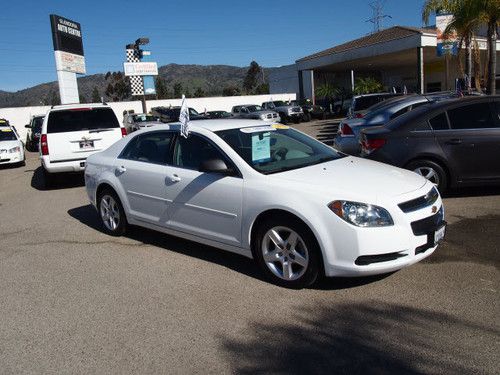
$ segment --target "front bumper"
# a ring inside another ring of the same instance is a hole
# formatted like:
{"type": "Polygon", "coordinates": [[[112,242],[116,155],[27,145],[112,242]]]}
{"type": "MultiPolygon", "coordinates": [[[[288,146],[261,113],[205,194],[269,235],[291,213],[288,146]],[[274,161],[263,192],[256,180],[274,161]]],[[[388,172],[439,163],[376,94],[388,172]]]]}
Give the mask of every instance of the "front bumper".
{"type": "Polygon", "coordinates": [[[10,153],[7,152],[5,153],[0,154],[0,165],[15,164],[20,163],[24,161],[24,156],[23,152],[20,152],[10,153]]]}
{"type": "MultiPolygon", "coordinates": [[[[434,242],[435,238],[435,233],[446,225],[441,197],[436,202],[419,210],[405,213],[398,208],[389,210],[394,221],[394,225],[386,227],[370,228],[359,228],[344,222],[343,225],[335,225],[336,233],[331,235],[327,243],[323,243],[325,272],[326,276],[339,276],[343,277],[366,276],[393,272],[414,264],[428,257],[435,251],[439,244],[434,242]]],[[[430,189],[427,183],[423,192],[425,195],[430,189]]],[[[343,220],[335,216],[335,220],[343,220]]],[[[408,199],[402,198],[401,203],[408,199]]]]}

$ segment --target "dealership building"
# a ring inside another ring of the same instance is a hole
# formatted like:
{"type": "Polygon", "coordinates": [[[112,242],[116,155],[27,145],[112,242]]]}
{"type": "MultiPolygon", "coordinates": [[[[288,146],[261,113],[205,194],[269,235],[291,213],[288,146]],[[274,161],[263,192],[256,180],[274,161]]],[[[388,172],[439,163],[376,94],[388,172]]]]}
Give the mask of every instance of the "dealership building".
{"type": "MultiPolygon", "coordinates": [[[[315,87],[324,83],[329,83],[351,90],[356,77],[373,77],[380,81],[387,90],[394,88],[399,91],[406,87],[408,92],[431,92],[455,89],[455,78],[463,78],[463,50],[460,54],[460,60],[455,56],[437,56],[437,32],[434,27],[420,28],[401,26],[395,26],[330,48],[299,59],[294,64],[278,68],[269,75],[270,93],[296,92],[301,98],[314,98],[315,87]]],[[[487,66],[487,40],[483,35],[476,38],[480,57],[481,72],[487,66]]],[[[497,41],[497,72],[500,72],[500,41],[497,41]]],[[[497,87],[500,87],[499,82],[500,76],[497,74],[497,87]]]]}

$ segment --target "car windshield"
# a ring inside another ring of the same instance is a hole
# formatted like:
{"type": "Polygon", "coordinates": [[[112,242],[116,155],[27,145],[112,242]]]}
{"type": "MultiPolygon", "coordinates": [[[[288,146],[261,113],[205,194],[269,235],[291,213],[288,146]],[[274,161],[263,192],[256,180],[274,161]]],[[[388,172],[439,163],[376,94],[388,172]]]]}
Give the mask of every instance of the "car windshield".
{"type": "Polygon", "coordinates": [[[191,108],[189,108],[189,113],[190,115],[199,116],[199,114],[195,109],[191,108]]]}
{"type": "Polygon", "coordinates": [[[291,128],[281,125],[275,125],[273,126],[262,126],[251,128],[239,128],[219,131],[215,133],[220,137],[236,151],[249,165],[259,172],[265,174],[269,174],[306,167],[312,165],[338,159],[344,156],[333,149],[320,142],[313,139],[291,128]]]}
{"type": "Polygon", "coordinates": [[[249,111],[250,112],[262,111],[263,110],[261,106],[257,105],[251,105],[246,107],[249,111]]]}
{"type": "Polygon", "coordinates": [[[271,102],[273,103],[275,107],[286,106],[287,104],[283,101],[275,101],[271,102]]]}
{"type": "Polygon", "coordinates": [[[0,128],[0,141],[10,141],[17,140],[17,138],[13,130],[9,128],[0,128]]]}
{"type": "Polygon", "coordinates": [[[138,122],[148,122],[157,121],[158,119],[157,117],[149,115],[141,114],[139,115],[134,115],[133,117],[133,121],[137,123],[138,122]]]}

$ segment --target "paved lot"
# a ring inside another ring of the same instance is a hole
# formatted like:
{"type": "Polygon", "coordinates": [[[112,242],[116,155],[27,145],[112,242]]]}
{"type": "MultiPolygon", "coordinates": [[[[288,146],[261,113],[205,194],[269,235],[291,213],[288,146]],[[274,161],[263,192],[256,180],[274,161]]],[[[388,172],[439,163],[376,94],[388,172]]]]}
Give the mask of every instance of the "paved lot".
{"type": "MultiPolygon", "coordinates": [[[[311,289],[297,291],[278,288],[262,280],[259,271],[250,260],[212,248],[141,229],[134,229],[124,238],[111,238],[101,233],[97,215],[88,203],[81,178],[66,178],[56,190],[42,191],[37,156],[30,153],[25,167],[0,170],[0,373],[265,373],[475,373],[496,374],[500,373],[500,192],[496,189],[477,189],[458,192],[444,200],[449,224],[447,240],[430,259],[407,269],[382,277],[355,279],[329,279],[311,289]]],[[[308,124],[307,129],[313,134],[322,134],[325,123],[308,124]]]]}

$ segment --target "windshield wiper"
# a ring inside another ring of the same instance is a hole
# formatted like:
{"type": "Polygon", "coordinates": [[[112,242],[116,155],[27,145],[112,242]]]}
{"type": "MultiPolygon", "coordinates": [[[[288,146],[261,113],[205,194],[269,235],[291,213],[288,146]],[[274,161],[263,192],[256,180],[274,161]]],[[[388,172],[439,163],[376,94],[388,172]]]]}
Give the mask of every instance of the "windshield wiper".
{"type": "Polygon", "coordinates": [[[301,164],[292,166],[286,166],[276,169],[268,171],[262,171],[260,172],[266,175],[296,169],[298,169],[314,165],[320,164],[324,162],[335,160],[340,158],[344,156],[339,156],[338,158],[334,156],[329,156],[323,157],[314,162],[310,163],[301,164]]]}
{"type": "Polygon", "coordinates": [[[111,131],[114,129],[108,128],[101,128],[99,129],[95,129],[89,130],[89,133],[95,133],[107,131],[111,131]]]}

